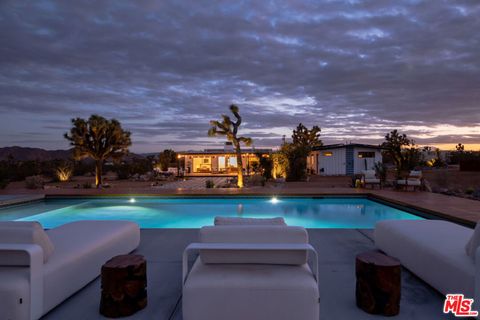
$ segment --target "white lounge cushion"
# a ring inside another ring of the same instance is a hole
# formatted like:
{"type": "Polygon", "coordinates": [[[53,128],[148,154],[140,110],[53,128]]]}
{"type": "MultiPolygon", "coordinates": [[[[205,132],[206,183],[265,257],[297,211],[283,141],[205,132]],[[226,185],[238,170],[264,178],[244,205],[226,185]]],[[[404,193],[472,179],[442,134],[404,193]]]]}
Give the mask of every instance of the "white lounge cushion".
{"type": "Polygon", "coordinates": [[[381,250],[391,256],[398,258],[404,266],[442,293],[462,293],[469,297],[474,297],[475,271],[475,266],[471,258],[465,254],[465,244],[472,235],[472,230],[450,222],[434,220],[386,220],[377,223],[375,229],[375,245],[381,250]]]}
{"type": "Polygon", "coordinates": [[[116,255],[129,253],[138,247],[140,240],[140,231],[137,224],[129,221],[77,221],[46,231],[56,248],[55,253],[44,267],[44,312],[47,312],[68,297],[86,285],[100,274],[101,266],[108,260],[116,255]]]}
{"type": "Polygon", "coordinates": [[[411,172],[410,170],[409,176],[412,177],[416,177],[421,178],[422,176],[422,171],[418,171],[412,170],[411,172]]]}
{"type": "Polygon", "coordinates": [[[277,225],[286,226],[285,219],[281,217],[269,218],[253,218],[231,217],[224,217],[218,216],[214,218],[214,226],[229,225],[277,225]]]}
{"type": "Polygon", "coordinates": [[[364,183],[369,184],[378,184],[380,183],[380,179],[373,178],[367,179],[368,178],[364,179],[364,183]]]}
{"type": "Polygon", "coordinates": [[[476,251],[480,245],[480,223],[477,222],[476,226],[473,233],[471,237],[467,243],[465,249],[466,250],[466,254],[475,260],[476,251]]]}
{"type": "MultiPolygon", "coordinates": [[[[303,244],[308,243],[308,234],[305,229],[301,227],[285,226],[254,226],[241,225],[239,226],[208,226],[200,229],[200,241],[204,243],[260,243],[269,244],[278,243],[303,244]]],[[[200,250],[200,257],[203,263],[233,263],[274,264],[284,264],[299,265],[307,263],[307,251],[265,251],[261,252],[248,250],[227,252],[223,251],[215,251],[211,250],[207,251],[200,250]]]]}
{"type": "Polygon", "coordinates": [[[305,320],[319,320],[318,300],[319,296],[317,284],[308,265],[295,266],[275,265],[203,264],[197,259],[189,275],[183,291],[183,316],[185,320],[208,320],[217,319],[240,320],[263,320],[267,319],[284,320],[300,319],[305,320]]]}
{"type": "Polygon", "coordinates": [[[43,249],[44,264],[51,257],[54,251],[54,246],[45,232],[42,226],[38,222],[16,221],[4,221],[0,223],[0,243],[15,244],[37,244],[43,249]]]}
{"type": "Polygon", "coordinates": [[[421,180],[415,179],[408,179],[407,181],[407,185],[412,186],[420,186],[421,184],[421,180]]]}
{"type": "Polygon", "coordinates": [[[376,179],[376,171],[374,170],[363,170],[362,173],[364,175],[365,179],[376,179]]]}
{"type": "Polygon", "coordinates": [[[404,180],[406,179],[400,179],[402,180],[397,180],[397,184],[400,185],[417,186],[421,186],[421,180],[415,179],[410,179],[404,180]]]}

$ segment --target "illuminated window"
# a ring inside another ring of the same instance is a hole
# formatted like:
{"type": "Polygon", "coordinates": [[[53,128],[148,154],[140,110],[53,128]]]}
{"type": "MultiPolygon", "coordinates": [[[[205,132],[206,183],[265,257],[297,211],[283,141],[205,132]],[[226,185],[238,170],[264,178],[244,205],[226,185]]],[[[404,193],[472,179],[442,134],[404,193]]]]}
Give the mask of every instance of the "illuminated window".
{"type": "Polygon", "coordinates": [[[358,158],[375,158],[375,152],[358,152],[358,158]]]}
{"type": "Polygon", "coordinates": [[[330,151],[326,152],[323,152],[323,156],[328,157],[329,157],[333,156],[333,152],[328,152],[330,151]]]}

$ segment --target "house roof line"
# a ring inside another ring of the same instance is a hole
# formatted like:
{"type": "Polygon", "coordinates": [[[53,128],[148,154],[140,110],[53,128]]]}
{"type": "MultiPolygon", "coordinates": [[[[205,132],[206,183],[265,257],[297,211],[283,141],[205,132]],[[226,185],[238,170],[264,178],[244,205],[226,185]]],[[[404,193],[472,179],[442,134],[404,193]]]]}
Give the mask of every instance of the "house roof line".
{"type": "Polygon", "coordinates": [[[351,147],[355,148],[355,147],[359,148],[374,149],[385,149],[385,148],[379,145],[362,144],[358,143],[353,143],[349,144],[335,144],[319,146],[313,148],[314,151],[320,150],[333,149],[344,148],[351,147]]]}

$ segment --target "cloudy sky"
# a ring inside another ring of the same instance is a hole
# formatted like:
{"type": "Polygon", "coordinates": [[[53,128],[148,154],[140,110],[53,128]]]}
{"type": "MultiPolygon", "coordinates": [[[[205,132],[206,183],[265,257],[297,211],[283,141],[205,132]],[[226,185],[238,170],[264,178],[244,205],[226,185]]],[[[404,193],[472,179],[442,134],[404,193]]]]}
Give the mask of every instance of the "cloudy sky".
{"type": "Polygon", "coordinates": [[[283,134],[289,135],[298,122],[321,126],[324,143],[350,142],[379,143],[386,132],[396,127],[412,136],[418,143],[447,147],[460,142],[480,149],[480,3],[476,0],[445,0],[257,1],[115,1],[41,1],[1,0],[0,5],[0,146],[20,145],[55,149],[68,147],[61,135],[67,131],[72,117],[87,117],[93,113],[116,118],[132,133],[134,152],[149,152],[171,147],[178,149],[197,149],[219,144],[220,140],[207,138],[208,122],[226,112],[230,103],[238,104],[244,119],[243,134],[253,138],[257,147],[278,145],[283,134]]]}

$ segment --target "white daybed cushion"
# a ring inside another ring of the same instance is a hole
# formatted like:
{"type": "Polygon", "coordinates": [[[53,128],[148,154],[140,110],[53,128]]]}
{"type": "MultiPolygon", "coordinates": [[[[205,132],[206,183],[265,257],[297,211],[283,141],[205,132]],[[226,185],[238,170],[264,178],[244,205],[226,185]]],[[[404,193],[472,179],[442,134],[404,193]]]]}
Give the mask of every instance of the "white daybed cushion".
{"type": "Polygon", "coordinates": [[[376,171],[374,170],[363,170],[362,173],[365,177],[365,179],[375,179],[376,177],[376,171]]]}
{"type": "MultiPolygon", "coordinates": [[[[243,243],[280,244],[304,244],[308,243],[308,233],[303,227],[283,226],[254,226],[240,225],[238,226],[213,226],[202,227],[199,232],[200,238],[200,242],[207,243],[243,243]]],[[[216,251],[210,250],[206,251],[200,250],[200,258],[203,263],[222,263],[245,264],[278,264],[301,265],[307,262],[307,251],[280,251],[276,250],[268,251],[252,251],[246,250],[242,251],[236,250],[229,252],[224,250],[220,251],[216,251]]]]}
{"type": "Polygon", "coordinates": [[[476,251],[477,249],[480,245],[480,223],[477,222],[475,229],[465,248],[466,252],[466,254],[475,260],[476,251]]]}
{"type": "Polygon", "coordinates": [[[44,262],[45,264],[54,252],[54,246],[47,235],[39,222],[33,221],[4,221],[0,223],[0,243],[17,244],[36,244],[40,246],[43,251],[44,262]]]}
{"type": "Polygon", "coordinates": [[[281,217],[269,218],[253,218],[231,217],[224,217],[218,216],[214,218],[214,226],[231,225],[277,225],[286,226],[285,220],[281,217]]]}
{"type": "Polygon", "coordinates": [[[465,244],[472,235],[472,230],[447,221],[431,220],[385,220],[377,223],[375,227],[375,245],[387,254],[400,260],[404,266],[443,294],[454,293],[462,293],[470,297],[474,297],[475,273],[475,266],[472,260],[465,253],[465,244]]]}
{"type": "Polygon", "coordinates": [[[101,266],[108,260],[116,255],[129,253],[138,247],[140,240],[140,232],[139,227],[136,223],[128,221],[76,221],[48,230],[47,233],[55,246],[55,253],[44,267],[44,314],[94,279],[100,274],[101,266]]]}
{"type": "Polygon", "coordinates": [[[270,319],[281,320],[319,320],[319,292],[317,284],[308,265],[297,266],[253,264],[249,265],[229,264],[203,264],[197,259],[189,275],[183,290],[183,319],[211,320],[215,319],[236,320],[266,320],[270,319]]]}
{"type": "Polygon", "coordinates": [[[413,171],[410,171],[409,176],[412,177],[416,177],[421,178],[422,176],[422,171],[415,170],[411,170],[413,171]]]}

